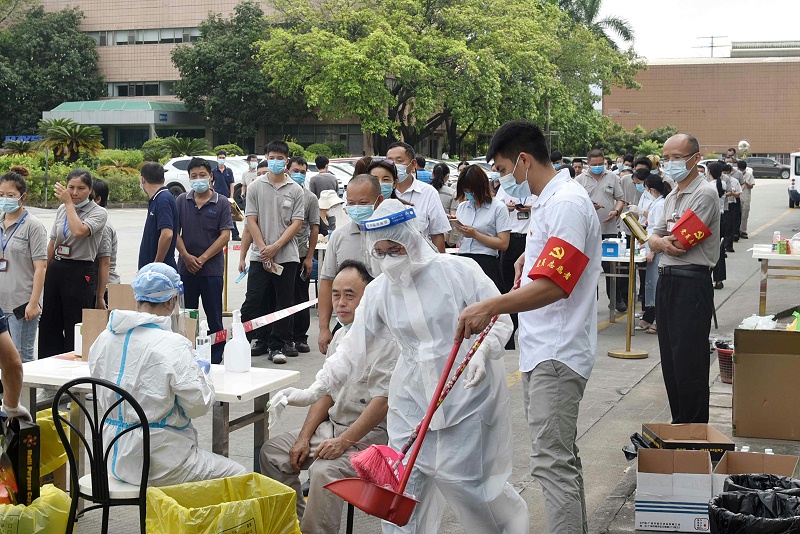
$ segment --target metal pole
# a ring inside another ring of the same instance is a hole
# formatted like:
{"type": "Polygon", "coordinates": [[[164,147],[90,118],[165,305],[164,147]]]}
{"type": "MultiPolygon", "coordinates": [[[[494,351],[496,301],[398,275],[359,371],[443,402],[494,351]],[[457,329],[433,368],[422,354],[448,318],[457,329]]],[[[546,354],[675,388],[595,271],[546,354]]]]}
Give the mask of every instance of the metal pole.
{"type": "Polygon", "coordinates": [[[229,317],[233,315],[228,309],[227,301],[228,299],[228,253],[229,247],[226,245],[223,249],[224,260],[223,283],[223,316],[229,317]]]}
{"type": "Polygon", "coordinates": [[[630,251],[628,293],[628,303],[626,333],[626,347],[624,350],[620,349],[613,349],[608,351],[609,357],[628,359],[642,359],[648,357],[648,352],[643,350],[631,350],[631,341],[632,323],[634,319],[635,300],[634,299],[634,288],[636,272],[635,259],[635,252],[636,240],[634,237],[631,243],[630,251]]]}

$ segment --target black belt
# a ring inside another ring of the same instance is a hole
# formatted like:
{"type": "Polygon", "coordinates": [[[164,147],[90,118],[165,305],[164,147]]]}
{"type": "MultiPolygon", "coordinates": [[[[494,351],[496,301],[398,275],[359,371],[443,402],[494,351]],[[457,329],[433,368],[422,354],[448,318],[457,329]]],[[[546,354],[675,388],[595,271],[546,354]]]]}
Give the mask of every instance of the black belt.
{"type": "Polygon", "coordinates": [[[710,278],[711,274],[711,270],[709,267],[694,265],[686,265],[684,266],[663,266],[658,268],[659,275],[675,276],[687,278],[701,279],[704,280],[710,278]]]}
{"type": "Polygon", "coordinates": [[[512,236],[510,237],[521,238],[526,238],[527,236],[527,234],[523,233],[516,233],[512,232],[510,235],[512,236]]]}
{"type": "Polygon", "coordinates": [[[72,263],[84,265],[93,265],[94,263],[93,261],[87,260],[77,260],[66,258],[61,258],[57,256],[54,256],[54,260],[61,262],[68,263],[72,263]]]}

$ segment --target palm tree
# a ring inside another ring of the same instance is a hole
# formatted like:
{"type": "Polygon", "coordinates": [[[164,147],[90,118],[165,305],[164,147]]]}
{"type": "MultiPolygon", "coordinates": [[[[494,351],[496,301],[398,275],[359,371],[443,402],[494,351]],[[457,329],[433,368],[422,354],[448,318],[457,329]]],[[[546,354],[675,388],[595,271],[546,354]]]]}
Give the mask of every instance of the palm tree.
{"type": "Polygon", "coordinates": [[[2,147],[10,151],[6,154],[13,155],[31,155],[35,154],[32,143],[27,141],[6,141],[2,147]]]}
{"type": "Polygon", "coordinates": [[[139,170],[120,160],[115,160],[111,159],[109,164],[98,167],[97,172],[100,174],[105,175],[110,174],[115,172],[120,174],[137,175],[139,170]]]}
{"type": "Polygon", "coordinates": [[[97,126],[93,126],[80,124],[70,119],[45,119],[39,121],[39,134],[42,139],[37,144],[37,148],[52,150],[57,160],[65,160],[70,163],[76,162],[82,152],[86,152],[92,155],[96,155],[104,148],[102,144],[102,130],[97,126]]]}
{"type": "Polygon", "coordinates": [[[177,136],[165,137],[163,143],[171,152],[171,157],[203,155],[207,153],[211,150],[208,141],[204,138],[181,138],[177,136]]]}
{"type": "Polygon", "coordinates": [[[628,20],[617,16],[608,16],[598,21],[602,0],[559,0],[559,6],[567,12],[574,21],[585,26],[597,36],[605,39],[614,50],[618,50],[618,46],[608,33],[611,32],[615,34],[626,44],[631,44],[634,40],[634,33],[628,20]]]}

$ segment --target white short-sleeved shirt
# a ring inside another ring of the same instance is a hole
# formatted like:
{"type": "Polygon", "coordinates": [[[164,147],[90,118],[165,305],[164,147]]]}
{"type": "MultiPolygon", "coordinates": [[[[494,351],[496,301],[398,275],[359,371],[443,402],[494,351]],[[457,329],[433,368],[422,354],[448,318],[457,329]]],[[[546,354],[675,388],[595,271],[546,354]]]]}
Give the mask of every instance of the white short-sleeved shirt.
{"type": "MultiPolygon", "coordinates": [[[[530,212],[526,213],[517,212],[516,207],[513,211],[509,211],[509,216],[511,227],[511,232],[514,233],[526,234],[530,224],[530,212]]],[[[515,205],[520,204],[530,207],[537,198],[534,194],[526,197],[511,197],[501,186],[495,194],[495,198],[506,204],[510,201],[513,201],[515,205]]]]}
{"type": "Polygon", "coordinates": [[[562,170],[547,185],[532,207],[530,228],[528,232],[522,281],[523,286],[532,282],[527,276],[552,236],[568,242],[588,256],[589,262],[569,297],[539,309],[519,313],[520,371],[529,372],[545,360],[556,360],[562,362],[584,378],[588,379],[594,365],[597,342],[597,290],[601,267],[601,242],[600,225],[592,203],[585,189],[571,178],[568,170],[562,170]]]}
{"type": "MultiPolygon", "coordinates": [[[[751,168],[747,168],[744,173],[744,176],[742,185],[748,185],[753,186],[755,185],[755,181],[752,170],[751,168]]],[[[751,199],[752,189],[743,187],[741,195],[740,200],[745,203],[749,203],[751,199]]]]}
{"type": "Polygon", "coordinates": [[[443,234],[450,231],[450,224],[445,213],[438,191],[432,186],[414,179],[412,185],[403,193],[396,189],[395,192],[398,198],[414,205],[413,206],[421,233],[427,237],[432,235],[443,234]]]}
{"type": "MultiPolygon", "coordinates": [[[[508,210],[500,199],[492,198],[490,202],[486,202],[477,208],[471,201],[463,202],[458,206],[456,217],[462,224],[474,227],[478,232],[495,238],[499,232],[511,232],[511,225],[508,214],[508,210]]],[[[469,254],[482,254],[497,257],[500,252],[484,245],[476,239],[465,237],[462,241],[458,253],[469,254]]]]}

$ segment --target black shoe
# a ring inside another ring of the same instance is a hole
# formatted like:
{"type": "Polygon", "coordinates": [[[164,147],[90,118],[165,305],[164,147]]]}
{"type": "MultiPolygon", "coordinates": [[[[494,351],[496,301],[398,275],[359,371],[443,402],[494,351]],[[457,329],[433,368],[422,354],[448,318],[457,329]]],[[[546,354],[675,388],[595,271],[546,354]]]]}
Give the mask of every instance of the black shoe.
{"type": "Polygon", "coordinates": [[[236,236],[232,238],[232,241],[235,241],[240,242],[241,241],[241,237],[240,236],[236,236]]]}
{"type": "Polygon", "coordinates": [[[310,479],[309,479],[301,485],[301,489],[303,496],[308,497],[308,496],[310,489],[310,479]]]}
{"type": "Polygon", "coordinates": [[[298,351],[293,344],[286,344],[280,351],[282,354],[288,357],[297,357],[298,355],[298,351]]]}
{"type": "Polygon", "coordinates": [[[616,311],[622,313],[623,313],[627,312],[628,308],[628,306],[623,302],[618,302],[616,306],[616,311]]]}
{"type": "Polygon", "coordinates": [[[310,353],[310,346],[305,342],[296,342],[295,341],[294,346],[298,353],[310,353]]]}
{"type": "Polygon", "coordinates": [[[724,285],[723,282],[716,282],[713,287],[714,287],[715,290],[723,289],[724,285]]]}
{"type": "Polygon", "coordinates": [[[740,236],[735,236],[733,239],[734,242],[738,242],[740,238],[738,237],[740,236]]]}
{"type": "Polygon", "coordinates": [[[268,359],[274,363],[279,364],[285,364],[287,360],[285,355],[280,350],[274,349],[269,351],[268,355],[268,359]]]}
{"type": "Polygon", "coordinates": [[[258,356],[266,354],[270,351],[269,350],[267,342],[262,340],[256,340],[253,344],[251,351],[251,356],[258,356]]]}
{"type": "Polygon", "coordinates": [[[734,253],[735,251],[735,250],[731,248],[732,249],[726,249],[725,251],[729,253],[734,253]]]}
{"type": "Polygon", "coordinates": [[[740,238],[743,239],[747,239],[749,238],[747,233],[744,232],[740,234],[740,238]]]}

